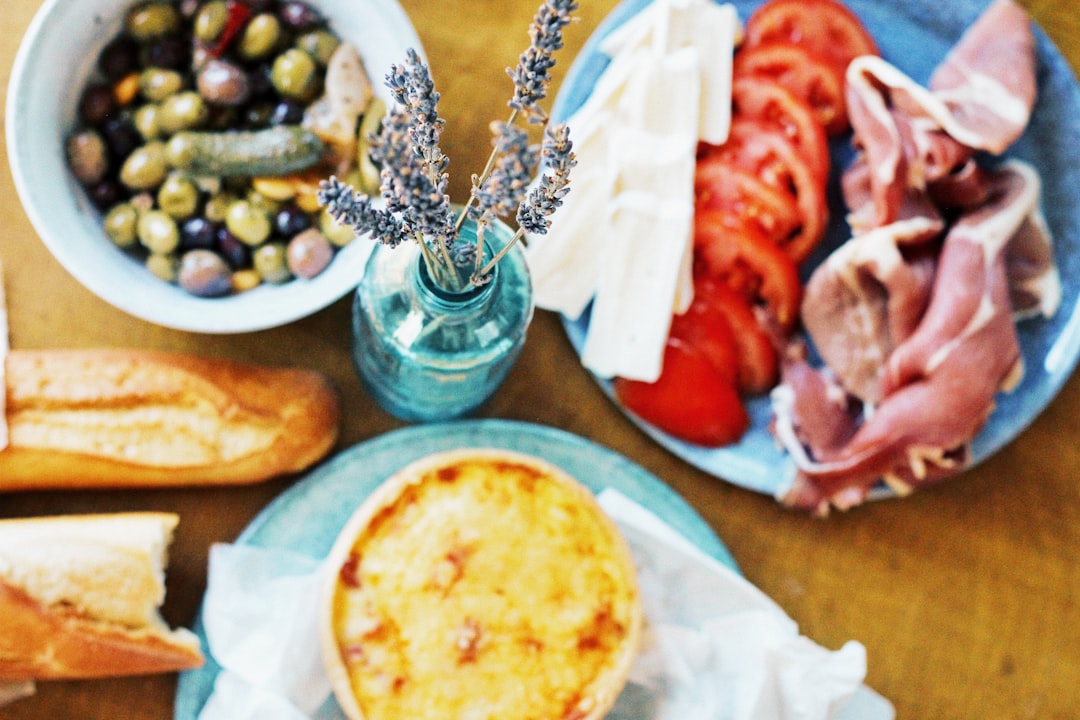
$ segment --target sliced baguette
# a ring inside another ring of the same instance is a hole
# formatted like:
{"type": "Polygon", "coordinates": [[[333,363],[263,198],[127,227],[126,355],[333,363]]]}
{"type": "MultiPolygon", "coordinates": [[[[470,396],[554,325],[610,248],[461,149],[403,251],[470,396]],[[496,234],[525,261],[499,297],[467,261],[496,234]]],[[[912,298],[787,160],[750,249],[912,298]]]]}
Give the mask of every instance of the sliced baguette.
{"type": "Polygon", "coordinates": [[[326,377],[307,369],[255,365],[189,355],[146,350],[102,349],[94,350],[10,351],[6,369],[8,447],[0,451],[0,492],[29,489],[250,483],[305,469],[323,457],[336,442],[340,417],[339,398],[326,377]]]}
{"type": "Polygon", "coordinates": [[[168,547],[179,518],[173,514],[148,512],[0,520],[0,680],[87,678],[170,672],[202,666],[204,660],[197,636],[185,629],[170,630],[158,613],[165,596],[165,571],[168,547]]]}

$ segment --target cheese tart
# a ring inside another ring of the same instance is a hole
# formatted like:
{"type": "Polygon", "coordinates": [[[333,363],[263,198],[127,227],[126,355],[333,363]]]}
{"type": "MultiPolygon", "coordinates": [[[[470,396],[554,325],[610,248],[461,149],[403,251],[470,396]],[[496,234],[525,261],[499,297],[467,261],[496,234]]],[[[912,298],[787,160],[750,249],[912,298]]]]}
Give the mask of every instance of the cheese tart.
{"type": "Polygon", "coordinates": [[[321,630],[325,664],[340,705],[351,720],[439,720],[596,719],[603,717],[623,688],[640,639],[642,615],[635,569],[624,539],[585,486],[555,466],[532,456],[499,450],[471,449],[436,454],[408,465],[384,482],[350,517],[328,557],[322,605],[321,630]]]}

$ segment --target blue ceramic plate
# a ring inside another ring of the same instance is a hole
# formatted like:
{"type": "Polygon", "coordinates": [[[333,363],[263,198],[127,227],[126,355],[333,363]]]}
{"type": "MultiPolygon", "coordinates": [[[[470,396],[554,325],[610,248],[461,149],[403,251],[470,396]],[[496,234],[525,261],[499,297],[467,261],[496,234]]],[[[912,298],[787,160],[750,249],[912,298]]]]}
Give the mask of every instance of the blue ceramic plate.
{"type": "MultiPolygon", "coordinates": [[[[239,536],[236,543],[266,548],[278,548],[307,554],[319,560],[327,555],[339,532],[358,505],[391,474],[409,462],[437,452],[459,448],[480,447],[514,450],[540,457],[564,469],[596,493],[610,487],[646,507],[706,553],[737,571],[733,558],[701,517],[679,496],[664,483],[619,454],[574,435],[548,427],[500,420],[477,420],[438,425],[417,426],[391,432],[342,452],[275,499],[239,536]]],[[[220,669],[211,656],[204,668],[180,674],[175,704],[175,720],[195,720],[212,692],[214,681],[220,669]]],[[[206,648],[206,635],[199,618],[193,628],[206,648]]]]}
{"type": "MultiPolygon", "coordinates": [[[[1026,373],[1021,385],[1010,394],[1000,394],[993,415],[973,443],[973,463],[981,462],[1019,435],[1051,401],[1074,369],[1080,353],[1080,315],[1076,312],[1080,287],[1080,256],[1075,249],[1080,233],[1080,208],[1075,200],[1080,181],[1080,88],[1068,63],[1045,34],[1037,27],[1038,98],[1028,130],[1007,154],[1031,162],[1041,173],[1043,184],[1043,208],[1056,244],[1056,257],[1063,285],[1062,305],[1052,320],[1027,320],[1018,327],[1026,373]]],[[[903,0],[845,0],[874,36],[884,57],[923,85],[957,39],[988,5],[989,0],[903,0]]],[[[767,398],[756,398],[748,406],[753,426],[738,444],[714,450],[683,442],[630,415],[631,419],[660,444],[694,466],[732,483],[761,493],[774,494],[786,487],[794,467],[766,430],[772,414],[767,398]]],[[[586,99],[609,60],[597,49],[602,38],[647,6],[650,0],[625,0],[604,20],[569,70],[552,114],[566,119],[586,99]]],[[[830,195],[831,226],[822,245],[808,263],[807,271],[849,236],[834,180],[830,195]]],[[[563,319],[568,336],[580,354],[588,324],[588,311],[577,321],[563,319]]],[[[833,143],[833,167],[846,167],[851,157],[847,139],[833,143]]],[[[743,22],[760,3],[754,1],[734,0],[743,22]]],[[[611,384],[598,380],[610,397],[611,384]]],[[[883,490],[872,495],[878,497],[891,494],[883,490]]]]}

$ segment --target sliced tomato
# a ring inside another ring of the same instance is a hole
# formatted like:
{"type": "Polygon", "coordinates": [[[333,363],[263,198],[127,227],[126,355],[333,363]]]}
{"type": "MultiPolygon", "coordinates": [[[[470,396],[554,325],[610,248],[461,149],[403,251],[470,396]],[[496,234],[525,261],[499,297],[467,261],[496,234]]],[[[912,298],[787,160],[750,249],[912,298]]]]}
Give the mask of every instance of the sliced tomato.
{"type": "Polygon", "coordinates": [[[792,329],[797,319],[802,290],[796,265],[791,257],[753,225],[734,213],[714,210],[703,210],[695,213],[694,241],[695,245],[695,272],[721,280],[750,299],[761,301],[782,330],[788,331],[792,329]]]}
{"type": "Polygon", "coordinates": [[[753,309],[747,299],[717,279],[706,276],[697,276],[695,280],[695,304],[707,305],[712,312],[717,312],[723,315],[736,340],[738,363],[737,377],[739,390],[748,395],[755,395],[767,392],[777,383],[779,369],[777,347],[772,336],[753,309]]]}
{"type": "Polygon", "coordinates": [[[772,41],[766,43],[740,48],[735,55],[734,66],[734,76],[763,74],[774,78],[808,104],[824,127],[828,135],[839,135],[849,128],[843,89],[844,78],[834,65],[805,47],[795,43],[783,41],[772,41]]]}
{"type": "Polygon", "coordinates": [[[734,116],[756,118],[776,125],[795,146],[823,183],[827,181],[831,165],[827,137],[823,126],[818,120],[809,104],[771,76],[750,74],[734,78],[732,89],[732,108],[734,116]]]}
{"type": "Polygon", "coordinates": [[[795,195],[789,190],[769,184],[749,170],[736,166],[717,155],[701,157],[698,161],[695,173],[695,206],[697,210],[729,210],[758,226],[765,235],[778,244],[784,244],[801,229],[803,223],[795,195]]]}
{"type": "Polygon", "coordinates": [[[792,42],[803,46],[829,61],[843,72],[852,59],[861,55],[880,55],[879,50],[873,38],[856,15],[845,5],[837,0],[768,0],[750,15],[746,23],[744,46],[750,46],[776,41],[792,42]]]}
{"type": "Polygon", "coordinates": [[[704,297],[695,297],[686,312],[673,316],[668,338],[680,340],[694,347],[706,356],[720,375],[736,386],[739,380],[739,358],[738,341],[727,317],[727,313],[704,297]]]}
{"type": "Polygon", "coordinates": [[[748,171],[770,185],[790,192],[795,199],[801,224],[797,231],[779,241],[796,263],[801,263],[819,243],[824,233],[827,219],[827,209],[824,180],[818,177],[793,145],[778,128],[764,121],[738,116],[733,119],[727,143],[716,148],[716,156],[748,171]]]}
{"type": "Polygon", "coordinates": [[[736,442],[749,426],[749,418],[734,383],[720,374],[705,354],[679,339],[669,339],[665,348],[662,373],[656,382],[650,383],[616,377],[612,388],[623,407],[667,433],[689,442],[706,446],[720,446],[736,442]]]}

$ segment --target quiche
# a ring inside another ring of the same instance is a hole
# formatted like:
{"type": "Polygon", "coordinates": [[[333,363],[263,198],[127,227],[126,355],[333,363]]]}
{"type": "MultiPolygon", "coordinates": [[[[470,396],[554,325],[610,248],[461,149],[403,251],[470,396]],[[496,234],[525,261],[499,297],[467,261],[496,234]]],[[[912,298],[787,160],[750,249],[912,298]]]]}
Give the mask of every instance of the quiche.
{"type": "Polygon", "coordinates": [[[528,455],[500,450],[470,449],[435,454],[402,468],[370,495],[346,523],[327,559],[320,629],[325,664],[339,704],[351,720],[447,720],[582,720],[603,718],[625,684],[641,636],[642,613],[634,565],[624,539],[584,485],[550,463],[528,455]]]}

